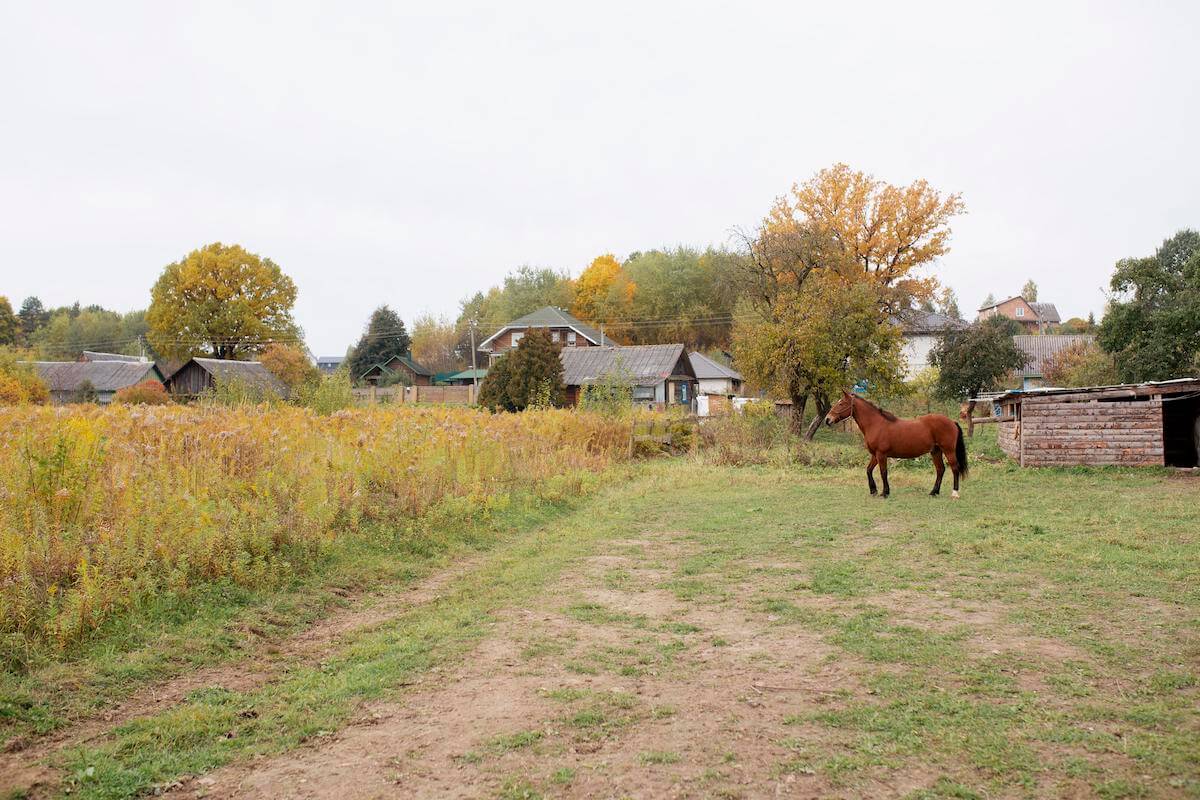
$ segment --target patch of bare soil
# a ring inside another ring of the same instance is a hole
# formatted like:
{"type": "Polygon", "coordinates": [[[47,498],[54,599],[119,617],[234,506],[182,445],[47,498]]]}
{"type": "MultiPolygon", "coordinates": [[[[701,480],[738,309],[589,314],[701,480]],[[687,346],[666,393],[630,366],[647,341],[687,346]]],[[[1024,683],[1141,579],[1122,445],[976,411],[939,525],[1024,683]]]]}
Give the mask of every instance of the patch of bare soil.
{"type": "MultiPolygon", "coordinates": [[[[286,754],[227,768],[186,784],[188,796],[221,798],[488,797],[529,786],[557,797],[817,796],[832,788],[811,770],[782,768],[794,759],[802,715],[843,702],[841,691],[860,689],[846,658],[830,659],[831,649],[816,635],[793,626],[777,627],[736,599],[726,603],[689,604],[655,587],[633,559],[609,556],[587,560],[556,584],[556,591],[528,608],[511,610],[459,670],[412,688],[402,701],[368,707],[355,723],[330,738],[286,754]],[[603,586],[603,572],[616,566],[631,572],[630,586],[618,589],[603,586]]],[[[665,548],[653,547],[655,557],[664,558],[665,548]]]]}
{"type": "Polygon", "coordinates": [[[32,741],[13,741],[0,754],[0,793],[22,790],[32,797],[51,794],[60,776],[44,762],[56,752],[100,738],[113,728],[139,718],[153,715],[184,701],[187,696],[201,689],[221,687],[236,692],[252,691],[279,676],[286,666],[318,663],[335,651],[339,640],[347,635],[380,625],[413,606],[434,601],[451,581],[469,570],[479,559],[469,558],[422,581],[397,591],[351,599],[350,604],[339,608],[300,632],[281,640],[266,640],[248,656],[233,662],[197,669],[144,688],[124,702],[32,741]]]}

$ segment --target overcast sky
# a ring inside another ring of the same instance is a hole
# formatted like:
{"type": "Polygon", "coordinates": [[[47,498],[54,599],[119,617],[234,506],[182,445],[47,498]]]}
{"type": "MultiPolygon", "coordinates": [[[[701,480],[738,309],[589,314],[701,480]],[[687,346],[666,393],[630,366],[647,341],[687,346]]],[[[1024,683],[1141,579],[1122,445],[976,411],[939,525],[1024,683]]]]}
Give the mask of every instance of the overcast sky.
{"type": "Polygon", "coordinates": [[[962,192],[970,213],[955,223],[952,251],[934,270],[970,311],[988,294],[1013,295],[1030,276],[1065,317],[1103,310],[1103,290],[1116,258],[1147,254],[1181,226],[1200,227],[1200,63],[1195,52],[1200,3],[701,3],[420,3],[139,3],[0,3],[0,292],[16,303],[34,293],[50,306],[78,301],[124,310],[145,307],[161,267],[209,241],[237,242],[278,262],[300,287],[296,314],[315,353],[341,353],[357,337],[372,307],[388,302],[408,320],[421,311],[453,314],[460,300],[524,263],[579,271],[596,255],[678,244],[723,244],[734,226],[752,226],[790,185],[839,160],[898,184],[923,176],[940,190],[962,192]]]}

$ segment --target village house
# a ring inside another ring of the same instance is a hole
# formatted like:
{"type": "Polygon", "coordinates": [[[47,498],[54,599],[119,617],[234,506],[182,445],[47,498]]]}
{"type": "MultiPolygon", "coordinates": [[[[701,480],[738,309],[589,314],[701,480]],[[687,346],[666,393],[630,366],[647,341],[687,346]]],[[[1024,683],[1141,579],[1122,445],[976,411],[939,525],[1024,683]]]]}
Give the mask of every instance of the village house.
{"type": "Polygon", "coordinates": [[[1047,364],[1058,352],[1077,344],[1089,344],[1094,342],[1094,336],[1081,334],[1077,335],[1053,334],[1044,335],[1017,335],[1013,337],[1014,344],[1027,354],[1029,360],[1025,368],[1021,371],[1022,387],[1026,389],[1044,386],[1044,371],[1047,364]]]}
{"type": "Polygon", "coordinates": [[[583,387],[616,376],[631,386],[634,404],[657,408],[680,406],[692,409],[697,392],[697,378],[683,344],[659,344],[661,345],[564,347],[560,353],[568,403],[573,406],[579,402],[583,387]]]}
{"type": "Polygon", "coordinates": [[[345,356],[320,356],[316,358],[316,367],[322,373],[326,375],[335,373],[342,365],[345,359],[345,356]]]}
{"type": "Polygon", "coordinates": [[[1047,333],[1051,327],[1060,324],[1061,320],[1055,305],[1050,303],[1029,302],[1019,295],[978,309],[977,322],[996,315],[1004,316],[1017,322],[1029,333],[1047,333]]]}
{"type": "Polygon", "coordinates": [[[743,384],[743,379],[740,373],[699,352],[690,352],[689,358],[697,380],[697,394],[702,395],[722,396],[731,398],[742,394],[743,384]]]}
{"type": "Polygon", "coordinates": [[[1186,378],[1168,381],[1126,385],[1060,389],[1048,388],[1007,392],[993,399],[993,419],[998,425],[997,442],[1003,451],[1024,466],[1110,465],[1200,467],[1200,378],[1186,378]]]}
{"type": "Polygon", "coordinates": [[[288,388],[260,362],[228,360],[192,357],[165,379],[164,383],[169,393],[180,398],[193,398],[213,389],[220,382],[238,383],[252,390],[284,397],[288,395],[288,388]]]}
{"type": "Polygon", "coordinates": [[[407,385],[416,386],[429,386],[433,384],[434,373],[411,358],[410,354],[393,356],[383,363],[374,365],[357,377],[358,382],[373,384],[377,384],[383,381],[386,377],[399,376],[401,382],[407,385]]]}
{"type": "Polygon", "coordinates": [[[896,322],[900,326],[903,343],[903,356],[905,360],[905,380],[910,381],[931,365],[930,360],[930,353],[939,340],[947,331],[961,330],[967,327],[967,322],[942,313],[919,310],[914,310],[907,313],[896,322]]]}
{"type": "Polygon", "coordinates": [[[551,306],[546,306],[508,323],[478,345],[478,350],[489,354],[489,364],[517,345],[522,337],[531,329],[547,329],[553,342],[565,348],[578,348],[617,345],[613,341],[594,328],[582,322],[565,310],[551,306]]]}
{"type": "Polygon", "coordinates": [[[163,381],[163,376],[154,362],[137,360],[129,361],[108,361],[40,362],[30,362],[33,369],[48,387],[51,403],[64,404],[93,399],[102,404],[110,403],[117,391],[148,380],[163,381]]]}

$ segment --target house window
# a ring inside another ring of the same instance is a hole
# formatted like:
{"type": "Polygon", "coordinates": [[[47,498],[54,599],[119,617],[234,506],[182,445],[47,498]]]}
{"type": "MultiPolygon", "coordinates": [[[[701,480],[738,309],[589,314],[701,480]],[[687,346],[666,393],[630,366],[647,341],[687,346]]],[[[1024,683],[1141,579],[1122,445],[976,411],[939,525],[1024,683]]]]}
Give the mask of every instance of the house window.
{"type": "Polygon", "coordinates": [[[1017,317],[1024,317],[1025,308],[1020,306],[1016,308],[1015,313],[1017,317]]]}
{"type": "Polygon", "coordinates": [[[551,339],[553,343],[559,343],[561,338],[560,332],[556,330],[551,332],[551,339]]]}
{"type": "Polygon", "coordinates": [[[567,333],[567,342],[568,346],[576,346],[577,342],[577,335],[575,331],[572,330],[567,333]]]}
{"type": "Polygon", "coordinates": [[[653,386],[635,386],[633,389],[632,398],[636,401],[655,401],[655,390],[653,386]]]}
{"type": "Polygon", "coordinates": [[[523,331],[518,331],[511,334],[511,346],[516,347],[525,334],[523,331]]]}

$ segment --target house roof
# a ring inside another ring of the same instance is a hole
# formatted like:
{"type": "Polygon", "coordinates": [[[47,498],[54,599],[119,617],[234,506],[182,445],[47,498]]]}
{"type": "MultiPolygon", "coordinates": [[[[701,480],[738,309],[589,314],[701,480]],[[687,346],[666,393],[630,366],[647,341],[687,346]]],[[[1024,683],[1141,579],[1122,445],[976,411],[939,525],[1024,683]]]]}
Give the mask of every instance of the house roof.
{"type": "Polygon", "coordinates": [[[477,378],[481,380],[486,377],[488,369],[476,369],[474,370],[468,369],[448,376],[444,380],[473,380],[477,378]]]}
{"type": "Polygon", "coordinates": [[[1022,373],[1022,377],[1038,377],[1043,375],[1045,361],[1060,351],[1078,343],[1092,343],[1096,337],[1089,335],[1056,335],[1017,335],[1013,337],[1014,343],[1021,349],[1029,355],[1030,360],[1022,373]]]}
{"type": "Polygon", "coordinates": [[[161,380],[161,374],[153,362],[101,361],[82,362],[32,362],[33,368],[51,392],[76,392],[88,381],[97,392],[113,392],[149,379],[161,380]]]}
{"type": "Polygon", "coordinates": [[[698,352],[689,352],[689,358],[697,379],[721,379],[742,380],[742,375],[736,371],[698,352]]]}
{"type": "Polygon", "coordinates": [[[901,326],[903,334],[910,335],[939,334],[947,330],[963,330],[969,325],[964,321],[939,312],[930,312],[922,310],[912,310],[900,316],[897,321],[901,326]]]}
{"type": "Polygon", "coordinates": [[[325,364],[340,365],[345,360],[345,356],[319,356],[316,360],[317,365],[325,364]]]}
{"type": "Polygon", "coordinates": [[[545,306],[508,323],[478,345],[479,350],[488,351],[491,342],[506,331],[513,329],[569,327],[596,345],[615,346],[616,343],[595,329],[579,320],[565,310],[551,306],[545,306]]]}
{"type": "Polygon", "coordinates": [[[395,355],[378,365],[385,369],[392,369],[394,364],[403,364],[415,374],[423,376],[433,376],[433,372],[427,368],[414,361],[410,356],[404,355],[395,355]]]}
{"type": "Polygon", "coordinates": [[[619,370],[627,375],[634,386],[653,386],[674,374],[674,368],[684,354],[684,344],[665,344],[659,345],[570,348],[563,348],[560,354],[564,375],[564,385],[579,386],[590,384],[619,370]]]}
{"type": "Polygon", "coordinates": [[[1034,310],[1042,322],[1051,323],[1060,323],[1061,319],[1055,305],[1051,303],[1037,302],[1030,302],[1029,304],[1034,310]]]}
{"type": "Polygon", "coordinates": [[[82,360],[92,362],[101,361],[144,362],[146,360],[136,356],[84,350],[82,353],[82,360]]]}
{"type": "Polygon", "coordinates": [[[992,304],[983,306],[977,310],[980,312],[985,311],[999,306],[1012,301],[1020,299],[1027,304],[1029,303],[1021,296],[1013,296],[992,304]]]}
{"type": "Polygon", "coordinates": [[[260,362],[254,361],[243,361],[203,358],[196,357],[190,360],[173,373],[172,377],[186,367],[188,363],[195,363],[213,376],[214,380],[237,380],[259,388],[269,390],[285,396],[288,392],[287,387],[260,362]]]}
{"type": "Polygon", "coordinates": [[[1046,396],[1070,394],[1091,394],[1103,392],[1125,392],[1132,396],[1148,394],[1175,394],[1200,390],[1200,377],[1186,377],[1161,381],[1153,381],[1136,384],[1120,384],[1085,387],[1043,387],[1028,389],[1016,389],[999,393],[988,399],[994,402],[1009,399],[1033,396],[1046,396]]]}

